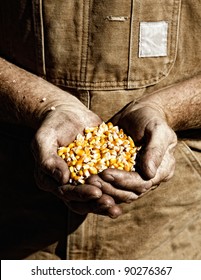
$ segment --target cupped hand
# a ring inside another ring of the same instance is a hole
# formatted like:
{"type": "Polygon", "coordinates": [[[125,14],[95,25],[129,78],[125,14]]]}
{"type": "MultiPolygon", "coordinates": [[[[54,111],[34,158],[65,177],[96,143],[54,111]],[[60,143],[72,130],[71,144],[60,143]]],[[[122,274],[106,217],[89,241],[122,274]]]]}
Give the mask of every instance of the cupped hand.
{"type": "Polygon", "coordinates": [[[146,102],[138,103],[132,102],[120,112],[113,117],[110,121],[124,129],[125,132],[132,137],[135,143],[141,147],[136,160],[136,172],[130,172],[114,169],[109,169],[105,170],[98,176],[93,176],[88,179],[88,183],[99,186],[101,186],[101,190],[114,198],[116,202],[130,202],[136,199],[152,189],[157,187],[161,182],[169,180],[173,176],[175,167],[174,149],[177,143],[177,138],[175,133],[168,125],[162,109],[155,104],[147,104],[146,102]]]}
{"type": "Polygon", "coordinates": [[[32,144],[32,149],[36,163],[35,180],[40,189],[51,192],[63,200],[65,204],[75,212],[82,214],[86,214],[90,212],[109,216],[115,218],[121,214],[120,208],[116,205],[114,200],[111,196],[102,193],[102,191],[99,187],[92,184],[79,185],[75,186],[68,183],[69,179],[69,171],[66,162],[57,155],[57,149],[61,146],[66,146],[73,141],[78,133],[82,133],[85,127],[91,127],[99,125],[102,121],[99,117],[78,102],[79,103],[72,106],[63,104],[56,106],[48,111],[41,125],[36,134],[32,144]]]}

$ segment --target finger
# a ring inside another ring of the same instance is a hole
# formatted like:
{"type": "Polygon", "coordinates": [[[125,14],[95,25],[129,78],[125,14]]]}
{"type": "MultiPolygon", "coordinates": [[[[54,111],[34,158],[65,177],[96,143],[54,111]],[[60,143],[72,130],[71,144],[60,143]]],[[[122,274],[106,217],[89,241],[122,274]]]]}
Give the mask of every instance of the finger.
{"type": "Polygon", "coordinates": [[[122,214],[122,211],[120,207],[116,205],[115,204],[114,200],[110,197],[104,194],[100,199],[94,201],[84,202],[80,202],[72,201],[68,203],[67,204],[70,209],[75,212],[82,215],[90,213],[92,213],[107,216],[108,216],[114,219],[118,217],[122,214]]]}
{"type": "Polygon", "coordinates": [[[90,200],[95,200],[99,199],[102,195],[102,191],[98,187],[91,185],[86,185],[88,184],[83,185],[79,185],[75,186],[76,185],[67,184],[69,185],[64,185],[59,187],[58,189],[60,193],[60,197],[65,201],[69,201],[86,202],[90,200]]]}
{"type": "Polygon", "coordinates": [[[125,190],[129,192],[133,192],[134,195],[136,200],[140,194],[146,192],[153,185],[151,180],[145,180],[136,172],[129,172],[121,170],[115,169],[107,169],[102,172],[100,176],[105,181],[110,183],[119,189],[125,190]]]}
{"type": "Polygon", "coordinates": [[[40,164],[39,166],[43,172],[55,179],[60,185],[63,185],[68,183],[70,174],[68,166],[63,159],[58,156],[54,154],[53,153],[50,157],[46,157],[40,164]]]}
{"type": "Polygon", "coordinates": [[[156,173],[156,175],[155,177],[151,179],[153,185],[156,185],[160,183],[160,182],[164,182],[169,180],[173,177],[175,169],[175,159],[172,153],[167,152],[162,161],[161,164],[156,173]]]}
{"type": "Polygon", "coordinates": [[[32,143],[32,151],[34,155],[36,161],[39,166],[43,172],[52,177],[60,184],[62,185],[67,183],[69,179],[69,171],[67,165],[64,160],[57,155],[57,146],[56,144],[48,143],[46,137],[39,137],[40,139],[37,138],[37,135],[36,137],[32,143]]]}
{"type": "MultiPolygon", "coordinates": [[[[96,186],[100,188],[102,192],[113,197],[116,203],[123,203],[121,202],[129,203],[137,199],[138,198],[138,194],[133,191],[133,189],[126,190],[125,186],[119,184],[119,181],[118,184],[114,177],[111,178],[112,175],[109,173],[107,177],[107,173],[109,172],[108,170],[101,173],[100,172],[100,176],[96,175],[91,176],[87,179],[87,183],[89,183],[96,186]]],[[[114,169],[111,170],[114,171],[114,169]]]]}
{"type": "Polygon", "coordinates": [[[140,153],[138,158],[139,160],[140,171],[143,173],[146,179],[154,178],[167,150],[168,149],[173,149],[176,145],[177,142],[175,133],[165,124],[164,123],[150,122],[147,126],[145,130],[145,138],[147,141],[146,146],[140,153]]]}
{"type": "Polygon", "coordinates": [[[35,178],[36,182],[40,189],[44,191],[52,192],[55,195],[61,199],[65,201],[68,201],[72,200],[77,201],[82,201],[82,202],[91,200],[92,199],[97,199],[101,197],[102,193],[102,192],[98,187],[89,185],[79,185],[77,186],[68,184],[68,185],[59,186],[57,181],[55,180],[50,176],[45,173],[40,169],[36,169],[35,172],[35,178]]]}

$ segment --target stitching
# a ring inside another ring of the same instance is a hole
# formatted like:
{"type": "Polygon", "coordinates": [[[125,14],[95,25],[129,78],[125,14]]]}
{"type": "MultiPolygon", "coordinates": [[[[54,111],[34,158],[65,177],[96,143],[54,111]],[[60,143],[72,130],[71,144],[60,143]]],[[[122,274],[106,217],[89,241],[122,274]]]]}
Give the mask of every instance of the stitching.
{"type": "MultiPolygon", "coordinates": [[[[53,78],[55,79],[49,79],[52,81],[60,81],[64,83],[68,83],[77,84],[77,83],[84,84],[104,84],[102,83],[109,84],[126,84],[127,82],[127,80],[123,81],[104,81],[98,82],[88,81],[72,80],[67,79],[67,80],[62,79],[58,78],[53,78]]],[[[129,80],[129,82],[137,83],[141,83],[154,82],[161,78],[162,76],[166,76],[166,73],[161,72],[157,77],[149,78],[151,79],[141,80],[129,80]]],[[[171,67],[171,62],[166,65],[170,64],[171,67]]]]}
{"type": "Polygon", "coordinates": [[[87,78],[87,72],[88,64],[89,48],[89,35],[90,21],[89,16],[90,14],[91,0],[89,0],[88,5],[88,13],[87,22],[88,20],[87,29],[87,33],[86,48],[86,56],[85,71],[85,81],[87,78]]]}
{"type": "Polygon", "coordinates": [[[46,75],[45,56],[44,37],[43,15],[42,10],[42,0],[32,1],[33,17],[33,19],[35,36],[35,40],[36,48],[35,47],[36,60],[37,70],[40,76],[41,76],[46,79],[46,75]]]}
{"type": "Polygon", "coordinates": [[[46,68],[45,64],[46,66],[45,59],[45,52],[44,37],[44,31],[43,16],[42,1],[44,0],[39,0],[39,9],[40,15],[41,31],[41,39],[42,47],[41,45],[42,49],[42,60],[43,66],[42,64],[43,70],[43,74],[46,75],[46,68]]]}
{"type": "Polygon", "coordinates": [[[167,45],[168,39],[167,41],[168,32],[168,28],[169,22],[167,21],[158,21],[156,22],[141,22],[140,25],[140,33],[139,52],[139,56],[140,58],[145,57],[160,57],[167,56],[167,45]],[[163,43],[163,49],[162,49],[155,54],[152,50],[150,55],[148,52],[147,54],[147,50],[144,49],[144,44],[147,38],[144,37],[144,32],[147,27],[154,27],[152,26],[156,26],[162,28],[163,28],[163,32],[161,35],[165,40],[163,43]]]}
{"type": "Polygon", "coordinates": [[[84,0],[83,2],[82,9],[83,7],[82,16],[82,45],[80,59],[80,79],[82,79],[82,66],[83,62],[82,64],[83,58],[84,44],[84,4],[85,6],[84,2],[85,4],[84,0]]]}
{"type": "Polygon", "coordinates": [[[105,18],[105,20],[112,21],[124,22],[128,20],[130,18],[127,16],[110,16],[112,15],[108,16],[105,18]]]}
{"type": "Polygon", "coordinates": [[[128,62],[128,66],[127,83],[128,88],[129,86],[130,79],[131,73],[132,57],[133,47],[132,49],[133,43],[133,26],[134,10],[134,1],[132,1],[131,4],[131,13],[130,24],[130,28],[129,45],[128,62]]]}
{"type": "Polygon", "coordinates": [[[187,157],[190,161],[195,170],[197,171],[200,176],[201,176],[201,164],[197,157],[196,156],[192,151],[188,145],[183,141],[181,141],[181,144],[179,146],[180,150],[184,151],[183,152],[187,157]]]}
{"type": "Polygon", "coordinates": [[[80,79],[86,79],[87,75],[88,56],[89,35],[89,29],[90,23],[89,18],[90,0],[86,0],[88,1],[83,1],[83,5],[82,24],[83,27],[82,32],[82,43],[81,58],[80,75],[80,79]]]}

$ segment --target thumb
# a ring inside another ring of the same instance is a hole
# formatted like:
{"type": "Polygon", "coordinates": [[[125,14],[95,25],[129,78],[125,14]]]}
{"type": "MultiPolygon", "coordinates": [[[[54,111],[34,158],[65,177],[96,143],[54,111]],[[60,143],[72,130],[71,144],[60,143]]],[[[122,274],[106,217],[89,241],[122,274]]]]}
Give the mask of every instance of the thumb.
{"type": "Polygon", "coordinates": [[[36,133],[35,137],[32,142],[31,148],[36,162],[36,164],[43,172],[51,177],[55,180],[60,184],[65,184],[68,182],[69,178],[69,172],[68,167],[65,161],[57,155],[57,145],[54,140],[52,142],[51,139],[55,138],[50,136],[52,135],[48,135],[48,137],[42,133],[36,133]]]}
{"type": "Polygon", "coordinates": [[[173,149],[173,147],[175,147],[177,140],[176,135],[172,129],[166,124],[166,122],[159,120],[154,120],[149,122],[145,129],[144,137],[145,139],[145,146],[142,150],[140,154],[139,160],[139,164],[140,170],[145,177],[146,179],[150,179],[154,178],[168,148],[169,149],[173,149]]]}

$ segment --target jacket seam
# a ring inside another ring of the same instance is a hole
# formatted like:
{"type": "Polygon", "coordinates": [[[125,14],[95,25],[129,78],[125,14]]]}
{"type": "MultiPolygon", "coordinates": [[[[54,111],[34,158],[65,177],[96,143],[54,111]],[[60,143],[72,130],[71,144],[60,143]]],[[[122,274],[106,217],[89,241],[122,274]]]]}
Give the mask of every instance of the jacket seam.
{"type": "Polygon", "coordinates": [[[41,26],[40,24],[41,30],[41,43],[42,51],[41,49],[42,53],[42,60],[43,74],[46,75],[46,70],[45,55],[45,50],[44,35],[44,26],[43,15],[43,11],[42,4],[43,0],[40,0],[40,20],[41,26]]]}
{"type": "Polygon", "coordinates": [[[197,157],[196,156],[192,151],[188,145],[183,141],[181,141],[179,146],[180,148],[187,157],[188,159],[191,163],[194,168],[201,177],[201,164],[197,157]]]}
{"type": "Polygon", "coordinates": [[[133,26],[134,10],[134,0],[132,0],[131,5],[131,10],[130,25],[130,29],[129,44],[128,65],[128,70],[127,83],[128,88],[129,86],[130,78],[130,74],[132,62],[132,51],[133,47],[132,49],[133,43],[133,26]]]}
{"type": "Polygon", "coordinates": [[[45,78],[46,76],[45,54],[44,37],[44,28],[43,17],[42,2],[43,0],[32,1],[33,12],[34,30],[35,34],[36,48],[36,52],[37,70],[39,75],[45,78]]]}
{"type": "Polygon", "coordinates": [[[89,14],[90,4],[90,0],[86,0],[88,1],[83,1],[83,6],[82,23],[82,27],[83,25],[82,32],[82,43],[81,56],[80,75],[80,79],[82,80],[86,80],[87,70],[86,72],[87,67],[88,57],[88,49],[89,31],[89,14]]]}

